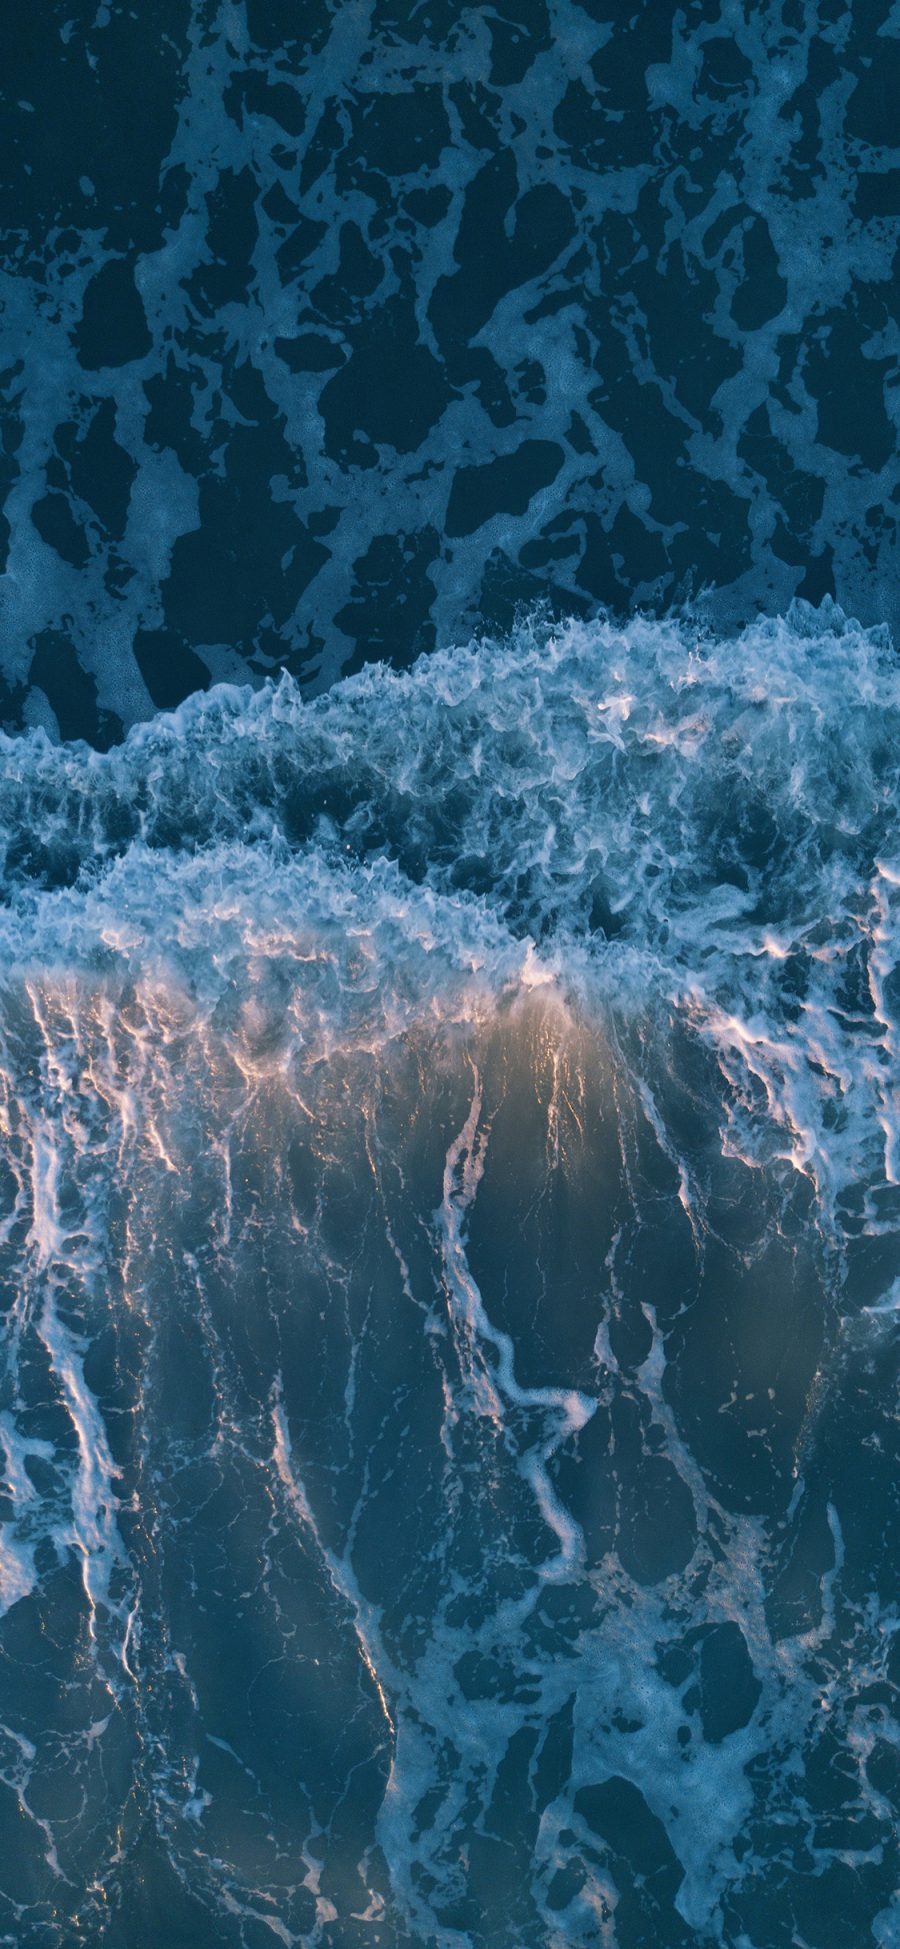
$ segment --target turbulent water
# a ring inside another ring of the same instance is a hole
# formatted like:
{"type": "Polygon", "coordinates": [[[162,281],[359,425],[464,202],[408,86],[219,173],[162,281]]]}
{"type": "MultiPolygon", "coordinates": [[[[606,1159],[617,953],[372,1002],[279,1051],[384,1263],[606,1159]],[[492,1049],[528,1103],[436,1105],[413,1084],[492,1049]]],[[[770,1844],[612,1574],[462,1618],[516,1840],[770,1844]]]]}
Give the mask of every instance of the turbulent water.
{"type": "Polygon", "coordinates": [[[230,0],[9,1],[0,14],[0,415],[0,717],[103,743],[213,679],[257,679],[282,667],[321,687],[375,657],[403,665],[545,597],[564,615],[704,598],[718,629],[829,594],[864,621],[899,627],[900,13],[896,0],[230,0]]]}
{"type": "Polygon", "coordinates": [[[576,1949],[576,1945],[835,1949],[900,1943],[896,1815],[900,1772],[896,1340],[899,1282],[900,669],[887,641],[828,610],[797,609],[724,645],[685,622],[545,626],[436,655],[404,675],[373,667],[310,704],[293,686],[212,689],[103,755],[33,733],[2,748],[3,911],[0,920],[4,1507],[0,1657],[0,1940],[16,1949],[262,1949],[270,1943],[326,1949],[576,1949]]]}
{"type": "Polygon", "coordinates": [[[0,10],[0,1885],[1,1949],[900,1949],[900,1499],[896,1374],[900,1293],[900,673],[900,211],[900,0],[101,0],[36,0],[0,10]]]}

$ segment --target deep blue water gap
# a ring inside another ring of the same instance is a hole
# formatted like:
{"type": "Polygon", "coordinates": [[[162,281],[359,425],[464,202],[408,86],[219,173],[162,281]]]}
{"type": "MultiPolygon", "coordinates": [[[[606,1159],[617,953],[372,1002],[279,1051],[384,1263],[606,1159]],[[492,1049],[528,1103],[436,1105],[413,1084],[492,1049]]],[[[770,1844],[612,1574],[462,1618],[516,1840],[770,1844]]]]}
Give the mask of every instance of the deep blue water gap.
{"type": "Polygon", "coordinates": [[[0,721],[38,723],[101,745],[213,679],[258,680],[281,667],[316,689],[373,657],[401,665],[546,599],[558,615],[701,602],[719,630],[829,594],[866,624],[897,621],[897,426],[900,17],[890,0],[687,0],[497,0],[497,4],[252,0],[71,8],[66,0],[46,0],[2,18],[2,381],[4,406],[0,721]]]}

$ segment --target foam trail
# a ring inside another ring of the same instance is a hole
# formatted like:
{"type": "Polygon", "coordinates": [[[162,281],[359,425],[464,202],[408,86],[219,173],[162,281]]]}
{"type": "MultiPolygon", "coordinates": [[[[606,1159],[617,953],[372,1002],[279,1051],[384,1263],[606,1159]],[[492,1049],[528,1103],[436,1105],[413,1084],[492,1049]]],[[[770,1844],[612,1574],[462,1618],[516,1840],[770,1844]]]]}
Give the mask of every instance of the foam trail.
{"type": "Polygon", "coordinates": [[[437,1220],[441,1235],[441,1252],[449,1304],[461,1342],[462,1360],[476,1412],[488,1416],[499,1430],[504,1422],[502,1399],[521,1408],[556,1409],[557,1432],[536,1457],[532,1452],[523,1457],[521,1467],[532,1488],[542,1516],[559,1541],[559,1555],[545,1575],[561,1579],[576,1569],[583,1552],[583,1538],[552,1488],[545,1464],[562,1442],[585,1426],[596,1409],[596,1400],[575,1389],[522,1388],[515,1379],[513,1339],[492,1326],[468,1264],[465,1247],[466,1214],[474,1201],[483,1174],[488,1137],[479,1130],[482,1108],[482,1091],[477,1072],[473,1078],[473,1094],[466,1120],[447,1152],[443,1177],[443,1198],[437,1220]],[[486,1342],[498,1355],[496,1387],[481,1349],[486,1342]]]}

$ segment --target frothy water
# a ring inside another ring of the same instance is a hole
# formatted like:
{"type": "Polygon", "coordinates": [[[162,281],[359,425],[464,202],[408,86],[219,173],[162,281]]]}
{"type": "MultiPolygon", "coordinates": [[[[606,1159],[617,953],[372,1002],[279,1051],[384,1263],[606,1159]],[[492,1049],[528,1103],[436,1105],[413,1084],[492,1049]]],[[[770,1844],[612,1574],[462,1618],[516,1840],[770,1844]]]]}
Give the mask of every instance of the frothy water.
{"type": "Polygon", "coordinates": [[[436,655],[402,675],[376,665],[310,704],[288,679],[258,693],[219,686],[104,755],[35,734],[3,745],[2,1073],[3,1539],[0,1563],[0,1940],[20,1948],[298,1945],[428,1949],[897,1944],[898,1643],[895,1322],[900,1296],[900,1134],[897,1099],[900,926],[900,678],[890,643],[830,610],[798,609],[721,643],[680,622],[521,627],[514,638],[436,655]]]}

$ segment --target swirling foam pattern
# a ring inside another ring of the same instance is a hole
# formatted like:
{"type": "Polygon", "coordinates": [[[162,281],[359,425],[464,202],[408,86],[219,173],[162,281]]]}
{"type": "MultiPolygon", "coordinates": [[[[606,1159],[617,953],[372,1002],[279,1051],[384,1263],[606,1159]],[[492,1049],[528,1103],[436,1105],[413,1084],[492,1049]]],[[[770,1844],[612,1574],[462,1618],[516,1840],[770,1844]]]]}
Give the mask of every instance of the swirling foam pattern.
{"type": "Polygon", "coordinates": [[[479,8],[451,0],[262,0],[72,7],[65,0],[5,11],[1,181],[8,185],[2,287],[5,426],[0,718],[107,745],[126,726],[216,680],[259,679],[282,666],[317,689],[372,657],[406,666],[418,652],[509,624],[521,602],[581,616],[702,601],[719,630],[829,594],[866,623],[897,622],[898,504],[897,420],[900,13],[895,0],[686,0],[504,0],[479,8]]]}
{"type": "Polygon", "coordinates": [[[900,1167],[896,1095],[900,934],[900,676],[882,637],[800,608],[726,643],[675,624],[570,625],[359,673],[310,704],[289,677],[259,691],[218,687],[102,755],[33,733],[3,748],[0,1029],[3,1550],[0,1571],[0,1941],[14,1949],[347,1949],[796,1948],[897,1944],[898,1678],[896,1318],[900,1285],[900,1167]]]}

